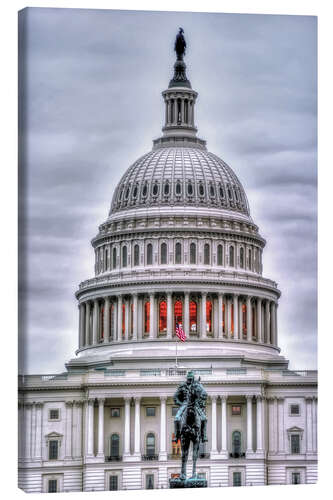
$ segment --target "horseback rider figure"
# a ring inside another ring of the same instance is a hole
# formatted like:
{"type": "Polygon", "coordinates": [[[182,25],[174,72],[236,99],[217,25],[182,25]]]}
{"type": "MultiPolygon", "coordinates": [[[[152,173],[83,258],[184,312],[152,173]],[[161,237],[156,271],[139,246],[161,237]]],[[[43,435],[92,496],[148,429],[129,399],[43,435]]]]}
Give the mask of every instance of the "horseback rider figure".
{"type": "Polygon", "coordinates": [[[175,426],[175,436],[173,440],[176,443],[181,437],[181,432],[180,432],[182,416],[191,399],[191,394],[196,393],[195,408],[200,419],[201,426],[200,429],[200,438],[201,442],[207,442],[207,418],[205,413],[205,409],[207,397],[207,393],[200,382],[200,376],[198,380],[195,380],[193,371],[189,371],[185,382],[181,383],[178,387],[174,397],[174,402],[179,408],[174,420],[175,426]]]}

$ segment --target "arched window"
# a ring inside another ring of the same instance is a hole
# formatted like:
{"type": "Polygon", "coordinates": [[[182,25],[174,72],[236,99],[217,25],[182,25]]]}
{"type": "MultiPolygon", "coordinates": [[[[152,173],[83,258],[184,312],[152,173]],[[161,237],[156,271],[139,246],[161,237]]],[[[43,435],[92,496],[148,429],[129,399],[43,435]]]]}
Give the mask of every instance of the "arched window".
{"type": "Polygon", "coordinates": [[[125,309],[125,305],[123,302],[122,307],[122,337],[124,340],[125,336],[125,316],[126,314],[125,309]]]}
{"type": "Polygon", "coordinates": [[[179,242],[177,242],[175,246],[175,263],[177,264],[181,264],[182,260],[182,250],[181,243],[179,242]]]}
{"type": "Polygon", "coordinates": [[[249,270],[252,270],[252,252],[250,248],[248,253],[249,265],[248,263],[249,270]]]}
{"type": "Polygon", "coordinates": [[[154,433],[148,433],[146,437],[146,455],[149,457],[151,457],[155,455],[155,437],[154,433]]]}
{"type": "Polygon", "coordinates": [[[237,457],[236,458],[241,456],[241,435],[240,431],[234,431],[232,434],[232,449],[233,457],[237,457]]]}
{"type": "Polygon", "coordinates": [[[153,196],[157,196],[158,194],[159,187],[157,183],[155,183],[153,187],[153,196]]]}
{"type": "Polygon", "coordinates": [[[127,267],[127,246],[124,246],[122,249],[122,265],[123,267],[127,267]]]}
{"type": "Polygon", "coordinates": [[[210,263],[210,246],[207,242],[204,246],[204,263],[205,265],[209,265],[210,263]]]}
{"type": "Polygon", "coordinates": [[[242,246],[240,249],[240,268],[244,268],[244,250],[242,246]]]}
{"type": "Polygon", "coordinates": [[[189,317],[190,325],[189,323],[190,332],[195,333],[197,332],[197,303],[194,301],[190,301],[189,308],[189,317]]]}
{"type": "Polygon", "coordinates": [[[101,305],[100,310],[99,327],[100,339],[104,339],[104,306],[102,306],[101,305]]]}
{"type": "Polygon", "coordinates": [[[213,185],[210,185],[210,195],[211,197],[215,197],[215,189],[213,185]]]}
{"type": "Polygon", "coordinates": [[[166,243],[162,243],[161,246],[161,264],[167,264],[167,245],[166,243]]]}
{"type": "Polygon", "coordinates": [[[204,186],[203,184],[199,184],[199,194],[200,196],[204,196],[205,193],[204,186]]]}
{"type": "Polygon", "coordinates": [[[212,331],[212,302],[211,300],[207,300],[206,303],[206,331],[209,333],[213,332],[212,331]]]}
{"type": "Polygon", "coordinates": [[[222,330],[224,334],[226,331],[225,313],[226,307],[225,309],[225,305],[223,302],[222,307],[222,330]]]}
{"type": "Polygon", "coordinates": [[[137,186],[135,186],[132,194],[132,198],[135,199],[137,198],[137,193],[138,189],[137,186]]]}
{"type": "Polygon", "coordinates": [[[104,266],[104,271],[106,271],[108,267],[108,249],[106,246],[105,251],[104,266]]]}
{"type": "Polygon", "coordinates": [[[112,264],[113,269],[115,269],[117,264],[117,251],[115,247],[113,249],[112,264]]]}
{"type": "Polygon", "coordinates": [[[164,186],[164,195],[168,196],[169,194],[170,189],[169,186],[169,182],[166,182],[164,186]]]}
{"type": "Polygon", "coordinates": [[[110,440],[110,456],[113,458],[118,458],[119,456],[119,451],[120,445],[119,447],[120,442],[119,435],[117,434],[112,434],[110,440]]]}
{"type": "Polygon", "coordinates": [[[139,266],[139,246],[137,243],[134,247],[134,266],[139,266]]]}
{"type": "Polygon", "coordinates": [[[146,301],[144,305],[144,333],[149,333],[150,329],[150,302],[148,301],[146,301]]]}
{"type": "Polygon", "coordinates": [[[192,196],[193,194],[193,186],[191,182],[188,183],[187,191],[189,196],[192,196]]]}
{"type": "Polygon", "coordinates": [[[234,248],[235,247],[231,246],[229,248],[229,265],[230,267],[234,267],[234,248]]]}
{"type": "Polygon", "coordinates": [[[159,331],[162,332],[166,332],[167,328],[167,304],[164,300],[159,303],[159,331]]]}
{"type": "Polygon", "coordinates": [[[175,188],[176,195],[179,195],[177,196],[181,195],[181,186],[180,182],[177,182],[176,185],[176,190],[175,188]]]}
{"type": "Polygon", "coordinates": [[[152,265],[152,244],[149,243],[147,246],[147,265],[152,265]]]}
{"type": "Polygon", "coordinates": [[[148,188],[147,183],[145,183],[142,190],[142,196],[145,197],[147,196],[148,188]]]}
{"type": "Polygon", "coordinates": [[[174,331],[176,328],[176,323],[177,323],[181,326],[183,325],[182,312],[183,314],[182,306],[182,302],[179,300],[175,302],[174,307],[174,331]]]}
{"type": "Polygon", "coordinates": [[[219,244],[217,248],[217,264],[218,266],[222,266],[223,264],[223,248],[221,244],[219,244]]]}
{"type": "Polygon", "coordinates": [[[190,264],[196,264],[196,244],[192,242],[190,245],[190,264]]]}

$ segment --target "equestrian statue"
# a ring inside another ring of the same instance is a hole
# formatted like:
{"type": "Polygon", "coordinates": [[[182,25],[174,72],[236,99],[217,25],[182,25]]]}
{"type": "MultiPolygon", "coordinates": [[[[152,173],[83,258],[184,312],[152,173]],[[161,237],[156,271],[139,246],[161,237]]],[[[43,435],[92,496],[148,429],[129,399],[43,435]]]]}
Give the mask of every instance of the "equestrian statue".
{"type": "Polygon", "coordinates": [[[180,439],[181,444],[182,460],[181,473],[179,479],[175,480],[170,479],[170,487],[207,487],[207,481],[203,479],[199,479],[196,474],[196,465],[199,452],[200,442],[207,442],[207,420],[205,410],[207,394],[200,381],[200,377],[196,380],[193,371],[187,373],[186,381],[180,384],[174,396],[174,402],[179,408],[174,420],[175,428],[175,434],[174,441],[176,442],[180,439]],[[186,469],[189,453],[190,443],[193,442],[193,460],[192,477],[186,480],[186,469]]]}

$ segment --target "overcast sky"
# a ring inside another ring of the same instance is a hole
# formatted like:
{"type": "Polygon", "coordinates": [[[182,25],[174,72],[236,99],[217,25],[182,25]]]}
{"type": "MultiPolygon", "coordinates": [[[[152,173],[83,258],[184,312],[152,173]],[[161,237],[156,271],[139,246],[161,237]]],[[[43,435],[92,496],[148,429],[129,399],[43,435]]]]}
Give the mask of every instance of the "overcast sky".
{"type": "Polygon", "coordinates": [[[208,149],[219,156],[233,168],[246,190],[252,216],[267,244],[263,256],[264,276],[277,281],[282,294],[278,311],[279,344],[293,369],[317,368],[317,176],[316,155],[317,71],[316,18],[297,16],[246,15],[55,9],[34,9],[25,10],[25,53],[27,74],[24,88],[26,109],[24,163],[20,170],[25,190],[20,202],[25,224],[21,225],[21,248],[25,253],[21,274],[20,298],[24,306],[21,317],[25,342],[20,361],[20,373],[49,373],[63,371],[65,362],[72,357],[78,341],[78,310],[74,293],[81,281],[94,275],[94,257],[90,241],[97,233],[98,225],[106,219],[115,186],[124,172],[137,158],[151,149],[153,138],[160,136],[164,110],[161,94],[172,76],[174,59],[173,44],[179,25],[184,28],[187,45],[186,61],[188,78],[199,95],[196,107],[196,123],[199,137],[207,140],[208,149]]]}

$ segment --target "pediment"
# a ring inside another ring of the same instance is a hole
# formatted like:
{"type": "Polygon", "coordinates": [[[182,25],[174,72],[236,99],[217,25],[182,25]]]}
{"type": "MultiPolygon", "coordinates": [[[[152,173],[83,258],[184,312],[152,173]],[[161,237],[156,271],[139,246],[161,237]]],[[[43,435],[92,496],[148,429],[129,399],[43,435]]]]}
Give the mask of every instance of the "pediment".
{"type": "Polygon", "coordinates": [[[292,432],[303,432],[303,429],[297,426],[294,426],[292,427],[288,429],[287,428],[287,432],[291,433],[292,432]]]}
{"type": "Polygon", "coordinates": [[[54,438],[62,438],[63,436],[63,435],[56,432],[52,432],[50,433],[46,435],[45,434],[45,438],[51,439],[54,438]]]}

